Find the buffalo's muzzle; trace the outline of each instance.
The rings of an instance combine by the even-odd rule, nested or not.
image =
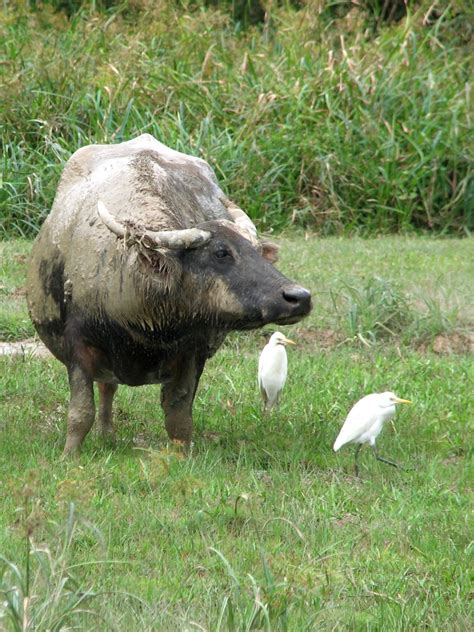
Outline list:
[[[292,308],[292,310],[300,314],[307,314],[311,309],[311,292],[300,286],[292,286],[283,290],[283,296],[286,302],[290,304]]]

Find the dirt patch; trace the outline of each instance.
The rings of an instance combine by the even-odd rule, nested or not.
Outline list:
[[[42,358],[49,358],[53,357],[49,351],[41,342],[34,338],[15,342],[0,342],[0,356],[24,356],[22,357],[30,356]]]
[[[417,351],[426,352],[430,351],[442,355],[461,354],[465,353],[474,354],[474,332],[454,332],[449,334],[440,334],[431,341],[423,343],[417,347]],[[345,342],[345,338],[341,333],[330,329],[323,330],[309,329],[300,329],[294,339],[302,344],[328,350],[332,349]],[[42,358],[53,357],[47,348],[38,340],[34,338],[14,342],[0,342],[0,356],[29,355]],[[234,408],[233,403],[228,399],[227,408],[232,412]]]
[[[418,350],[425,351],[432,351],[440,355],[463,354],[463,353],[474,354],[474,332],[454,332],[450,333],[437,335],[431,342],[421,344]]]
[[[336,518],[332,518],[332,522],[336,527],[341,528],[347,525],[348,524],[355,524],[359,521],[355,515],[349,513],[345,513],[342,517],[338,519]]]
[[[462,333],[452,333],[454,334],[437,335],[433,342],[433,351],[440,354],[465,353],[474,353],[474,333],[460,334]]]
[[[440,355],[463,354],[474,354],[474,331],[458,331],[437,335],[431,340],[418,344],[414,341],[411,346],[422,352],[433,352]],[[293,339],[299,343],[325,350],[331,350],[347,342],[352,342],[345,337],[343,333],[330,329],[319,330],[315,329],[299,329]],[[395,347],[399,346],[399,340],[395,338],[384,342],[384,346],[391,345]]]
[[[453,455],[449,457],[448,457],[442,461],[445,466],[456,465],[460,463],[464,459],[464,455]]]
[[[23,287],[16,287],[8,291],[6,286],[2,284],[0,284],[0,293],[4,294],[6,296],[11,298],[15,298],[24,297],[26,294],[26,289]]]
[[[18,288],[14,288],[10,293],[9,291],[9,296],[13,298],[21,298],[26,296],[26,288],[22,287],[16,287]]]
[[[302,329],[297,332],[294,340],[302,343],[326,349],[330,349],[335,347],[345,340],[343,335],[331,329],[322,330],[312,329]]]

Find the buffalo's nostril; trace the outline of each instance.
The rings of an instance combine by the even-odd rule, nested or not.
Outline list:
[[[283,296],[288,303],[299,304],[309,304],[311,297],[311,293],[303,287],[297,286],[293,286],[283,291]]]

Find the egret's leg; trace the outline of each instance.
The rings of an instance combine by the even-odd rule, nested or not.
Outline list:
[[[402,466],[392,461],[382,457],[377,453],[375,446],[372,446],[373,451],[376,458],[378,460],[385,463],[400,469],[404,469]]]
[[[358,478],[359,474],[358,461],[358,457],[362,444],[358,444],[355,451],[355,474]]]

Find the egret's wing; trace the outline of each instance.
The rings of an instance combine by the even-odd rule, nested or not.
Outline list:
[[[280,345],[273,349],[266,359],[266,364],[265,371],[266,379],[278,386],[278,390],[282,390],[287,378],[287,356],[285,348]]]
[[[265,370],[267,350],[267,345],[262,351],[259,358],[258,369],[258,384],[261,391],[263,387],[263,382]]]
[[[284,355],[282,359],[281,374],[281,390],[286,383],[288,371],[287,362],[287,357],[285,349],[283,348]]]
[[[276,403],[279,394],[285,383],[287,375],[287,359],[285,350],[282,346],[272,347],[266,346],[262,352],[259,361],[258,382],[261,391],[265,391],[268,407],[269,409]]]
[[[339,433],[334,445],[334,450],[338,449],[344,445],[355,440],[369,430],[376,421],[378,412],[374,407],[369,395],[356,403],[349,413]]]
[[[259,375],[258,383],[259,389],[262,397],[265,404],[266,406],[268,399],[267,392],[266,392]]]
[[[265,346],[261,353],[259,358],[258,373],[258,384],[261,395],[264,402],[265,408],[268,401],[268,396],[264,386],[264,377],[266,361],[266,357],[268,353],[268,346]]]

